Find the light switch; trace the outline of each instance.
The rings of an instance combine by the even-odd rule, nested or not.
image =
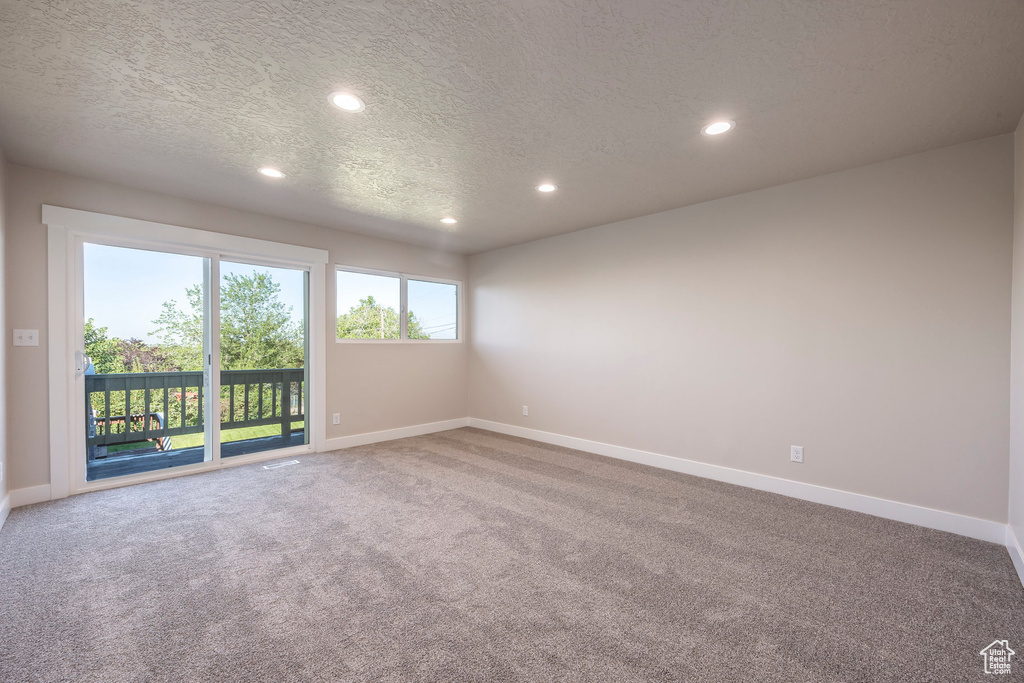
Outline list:
[[[14,329],[13,332],[14,335],[13,346],[39,346],[39,331],[31,329]]]

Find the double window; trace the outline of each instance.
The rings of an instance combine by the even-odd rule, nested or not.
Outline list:
[[[418,340],[451,342],[460,340],[460,308],[461,282],[348,267],[339,267],[336,272],[337,307],[336,330],[337,341],[413,341]]]

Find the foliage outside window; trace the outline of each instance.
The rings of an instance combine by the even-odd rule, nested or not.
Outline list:
[[[250,275],[224,275],[221,289],[221,365],[223,370],[301,368],[305,366],[304,335],[303,325],[292,318],[292,308],[280,300],[281,286],[269,272],[257,272]],[[197,372],[203,370],[203,301],[202,284],[185,288],[183,306],[176,300],[163,301],[161,314],[152,322],[154,329],[151,334],[159,342],[153,343],[134,338],[123,339],[109,335],[107,327],[98,325],[92,317],[84,322],[84,349],[97,374],[169,372]],[[166,407],[159,391],[152,396],[151,411],[167,415],[170,427],[184,426],[180,420],[181,402],[185,403],[185,424],[199,424],[199,388],[189,386],[183,395],[180,390],[169,392]],[[131,393],[132,409],[126,409],[124,392],[111,392],[110,415],[122,415],[141,411],[144,395],[141,390]],[[187,435],[175,438],[176,447],[185,447],[202,444],[202,435]],[[92,407],[100,417],[106,414],[102,394],[94,394]],[[227,419],[227,385],[221,387],[221,419]],[[241,419],[245,405],[239,400],[234,419]],[[264,389],[266,403],[270,405],[269,389]]]
[[[281,287],[268,272],[257,272],[251,275],[224,275],[221,290],[221,367],[225,370],[304,367],[303,325],[292,320],[290,308],[279,299]],[[186,290],[187,310],[182,310],[175,301],[164,302],[162,314],[153,322],[156,328],[153,334],[164,341],[162,346],[174,361],[177,370],[201,370],[203,353],[203,322],[202,285],[196,285]]]
[[[458,339],[458,284],[408,277],[398,274],[365,272],[340,268],[336,270],[337,282],[337,312],[336,335],[338,340],[396,341],[405,340],[443,340],[454,341]],[[401,311],[407,311],[404,334],[401,323]]]
[[[300,368],[304,366],[303,326],[291,318],[292,309],[279,299],[281,287],[269,273],[258,272],[252,275],[225,275],[221,290],[221,363],[224,370],[283,368]],[[161,314],[152,322],[154,329],[152,334],[160,343],[149,343],[135,338],[123,339],[108,336],[107,327],[97,325],[92,318],[85,321],[84,330],[85,353],[91,360],[98,374],[153,372],[201,371],[203,367],[203,320],[202,285],[186,288],[184,306],[173,300],[163,302]]]

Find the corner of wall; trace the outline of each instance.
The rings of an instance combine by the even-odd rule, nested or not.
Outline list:
[[[0,529],[10,510],[7,458],[7,433],[6,400],[7,374],[6,341],[0,337]],[[2,149],[0,149],[0,334],[6,337],[6,308],[5,304],[6,294],[6,232],[7,222],[6,217],[8,204],[6,195],[7,179],[7,168]]]
[[[1014,212],[1013,275],[1011,359],[1011,431],[1009,460],[1007,545],[1022,583],[1024,583],[1024,498],[1024,115],[1022,117],[1014,135]]]

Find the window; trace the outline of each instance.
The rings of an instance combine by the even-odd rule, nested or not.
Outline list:
[[[401,278],[397,276],[337,270],[337,339],[366,339],[397,340],[401,338],[400,321]]]
[[[449,283],[411,279],[407,280],[408,304],[407,339],[416,339],[454,340],[458,338],[458,285]]]
[[[460,337],[459,292],[462,283],[403,274],[340,267],[336,270],[337,280],[337,312],[336,333],[337,341],[458,341]]]

